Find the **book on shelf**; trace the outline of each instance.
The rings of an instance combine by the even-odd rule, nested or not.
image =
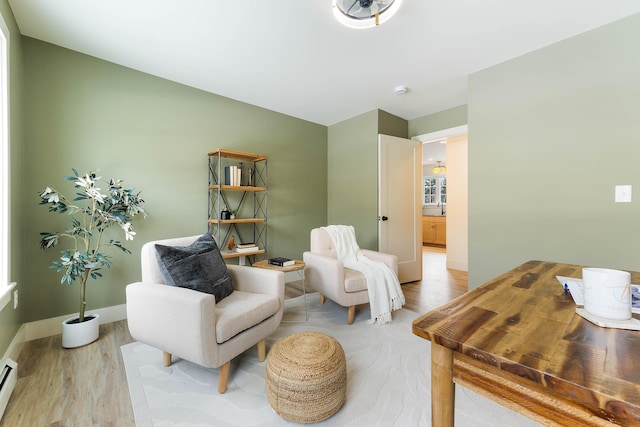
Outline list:
[[[224,171],[224,185],[232,185],[233,176],[233,172],[232,170],[233,166],[225,166]]]
[[[287,258],[279,257],[275,257],[277,258],[272,258],[268,259],[268,263],[272,265],[283,267],[285,267],[295,265],[295,260]]]
[[[238,166],[232,165],[230,166],[225,166],[224,171],[224,185],[233,186],[241,186],[241,178],[242,170]]]
[[[248,243],[240,243],[235,247],[240,248],[257,247],[256,243],[250,242]]]
[[[259,247],[254,245],[254,246],[247,247],[243,248],[237,247],[233,250],[237,253],[245,253],[254,252],[259,250]]]

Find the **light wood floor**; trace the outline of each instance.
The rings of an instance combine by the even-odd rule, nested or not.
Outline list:
[[[18,361],[18,382],[0,424],[7,427],[24,426],[84,427],[91,426],[121,427],[135,426],[120,347],[133,341],[128,331],[126,320],[109,324],[101,325],[99,340],[87,346],[75,349],[61,349],[61,335],[30,341],[25,344]],[[446,254],[444,249],[423,247],[423,280],[403,285],[406,302],[405,308],[420,313],[429,311],[464,293],[467,288],[467,272],[446,270]],[[302,294],[301,286],[295,283],[286,287],[286,298]]]

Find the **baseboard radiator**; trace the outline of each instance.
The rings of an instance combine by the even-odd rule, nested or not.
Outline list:
[[[0,386],[0,419],[1,419],[17,381],[17,363],[8,358],[1,363]]]

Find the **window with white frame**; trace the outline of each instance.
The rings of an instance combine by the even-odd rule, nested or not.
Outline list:
[[[424,194],[423,201],[423,205],[435,205],[446,204],[446,176],[423,176],[423,190]]]

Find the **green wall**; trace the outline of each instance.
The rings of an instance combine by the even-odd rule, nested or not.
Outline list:
[[[328,224],[347,224],[355,227],[359,247],[376,250],[378,246],[378,231],[377,210],[378,144],[378,133],[407,138],[408,121],[380,110],[374,110],[330,126],[328,132]]]
[[[23,150],[22,123],[22,54],[21,37],[7,1],[3,0],[0,4],[0,13],[10,32],[9,49],[9,100],[10,134],[9,138],[10,164],[10,236],[10,262],[9,280],[18,283],[17,289],[20,295],[18,309],[14,310],[12,300],[0,314],[0,357],[5,353],[22,323],[23,301],[23,277],[21,265],[22,258],[14,255],[22,253],[23,249],[22,229],[23,223],[22,199],[24,189],[22,185],[22,154]]]
[[[417,118],[408,122],[408,131],[410,136],[412,137],[438,131],[452,128],[467,124],[467,105],[462,105],[457,107],[452,108]]]
[[[381,134],[399,137],[402,138],[408,138],[408,122],[406,120],[386,112],[382,110],[378,110],[378,133]]]
[[[469,127],[469,287],[477,286],[503,272],[531,259],[546,260],[620,269],[640,270],[640,253],[637,243],[640,239],[640,172],[638,167],[640,126],[638,103],[640,96],[640,58],[636,41],[640,39],[640,14],[630,17],[470,75],[468,105]],[[614,203],[614,185],[634,184],[636,192],[633,203]]]
[[[60,275],[47,267],[57,255],[57,249],[42,252],[39,248],[39,233],[63,227],[66,223],[48,213],[46,207],[38,205],[38,191],[51,185],[68,194],[73,184],[60,180],[74,168],[83,171],[98,169],[104,178],[121,178],[141,191],[150,217],[133,222],[137,238],[127,246],[134,254],[114,253],[114,265],[103,278],[89,284],[88,310],[125,303],[125,285],[140,279],[139,250],[144,241],[204,233],[207,229],[207,153],[217,148],[225,148],[269,155],[269,255],[300,258],[308,248],[309,228],[326,223],[327,177],[327,128],[322,126],[184,86],[29,38],[23,38],[25,133],[24,173],[19,177],[23,184],[24,249],[23,253],[25,322],[78,312],[78,287],[59,284]],[[114,237],[123,238],[116,230]]]

